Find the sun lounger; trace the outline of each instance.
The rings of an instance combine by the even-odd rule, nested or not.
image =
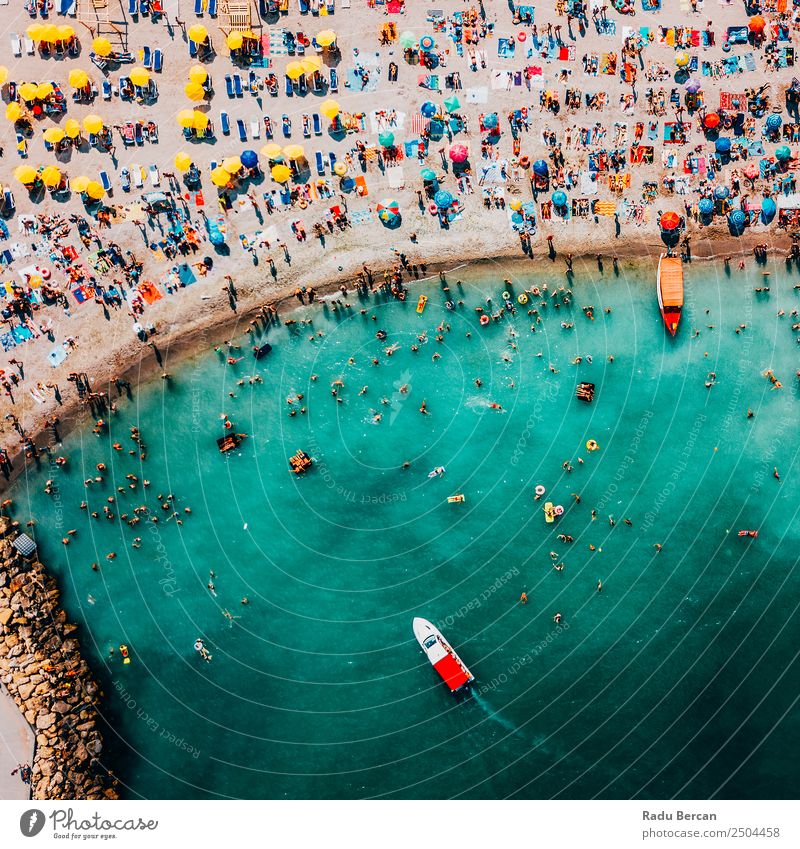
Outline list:
[[[149,175],[151,183],[154,187],[158,187],[160,184],[160,176],[159,171],[157,165],[151,164],[149,167]]]
[[[210,74],[208,74],[205,81],[202,86],[207,93],[211,94],[213,90],[213,80]]]
[[[243,119],[237,119],[237,127],[240,139],[240,141],[245,142],[247,141],[247,137],[245,125]]]
[[[306,78],[305,76],[301,76],[298,81],[298,90],[300,95],[303,96],[307,93],[308,89]]]
[[[311,123],[308,115],[303,114],[303,138],[311,138]]]
[[[208,14],[212,17],[216,17],[218,13],[218,0],[208,0]]]
[[[149,70],[152,69],[152,54],[149,46],[145,45],[141,52],[141,60],[143,67]]]
[[[318,136],[322,134],[321,119],[319,113],[313,113],[312,119],[313,123],[313,128],[314,134]]]
[[[227,113],[223,111],[220,116],[222,132],[226,136],[230,134],[230,128],[229,117]]]
[[[3,195],[3,215],[10,216],[15,210],[15,199],[12,190],[8,189],[5,189]]]
[[[321,152],[317,151],[315,154],[316,166],[317,172],[320,176],[324,176],[325,172],[324,168],[323,157]]]
[[[203,17],[204,11],[204,0],[195,0],[194,7],[194,12],[197,17]]]
[[[131,174],[135,188],[139,189],[143,188],[143,181],[142,170],[141,166],[137,164],[133,164],[131,167]]]
[[[332,172],[336,163],[337,159],[335,152],[329,152],[328,159],[330,168]]]
[[[102,85],[102,93],[103,99],[107,101],[111,100],[112,94],[112,89],[110,81],[107,80],[103,80]]]
[[[197,58],[197,46],[195,42],[190,39],[188,41],[188,47],[190,58]]]
[[[134,127],[135,141],[137,146],[142,146],[144,143],[142,124],[141,120],[134,123]]]
[[[285,76],[285,92],[286,96],[290,97],[294,95],[293,83],[291,79],[287,76]]]
[[[242,82],[241,78],[239,74],[233,74],[233,80],[235,93],[237,98],[243,96],[243,89]]]
[[[336,69],[330,67],[329,76],[330,81],[329,88],[330,93],[338,93],[338,75]]]
[[[22,56],[22,47],[19,35],[16,33],[11,33],[10,37],[12,52],[13,56],[18,58]]]
[[[250,120],[250,133],[252,139],[260,139],[260,118],[256,117]]]
[[[35,44],[32,39],[31,39],[26,36],[25,35],[24,40],[25,51],[28,56],[33,56],[35,53]]]
[[[128,0],[128,13],[134,16],[138,15],[138,0]]]
[[[155,49],[153,56],[153,68],[154,72],[161,73],[163,66],[163,52],[159,49]]]
[[[106,171],[101,171],[99,177],[100,175],[100,180],[103,187],[107,193],[111,193],[113,191],[111,186],[111,182],[108,175]]]
[[[235,96],[234,87],[232,78],[230,74],[225,74],[226,91],[228,98],[234,98]]]
[[[93,52],[90,52],[90,61],[97,67],[102,71],[104,71],[107,65],[106,60]]]

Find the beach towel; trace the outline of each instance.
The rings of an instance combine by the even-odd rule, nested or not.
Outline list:
[[[372,223],[372,212],[369,210],[358,210],[350,213],[349,216],[350,221],[353,226],[360,226]]]
[[[11,350],[16,346],[16,342],[13,336],[9,331],[0,335],[0,346],[5,353]]]
[[[365,177],[362,175],[356,177],[354,181],[358,189],[358,194],[361,196],[367,196],[369,193]]]
[[[464,91],[465,99],[467,103],[480,104],[488,103],[488,87],[478,87],[476,88],[469,88]]]
[[[51,351],[48,355],[48,360],[53,368],[63,363],[67,356],[67,350],[62,346],[58,346]]]
[[[387,167],[385,172],[390,188],[397,189],[403,188],[405,184],[403,168],[400,166],[394,166],[392,167]]]
[[[162,294],[154,284],[145,282],[138,287],[138,291],[145,302],[150,305],[163,298]]]

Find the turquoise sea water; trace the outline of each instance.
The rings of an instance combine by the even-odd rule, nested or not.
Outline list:
[[[69,469],[31,474],[13,490],[18,518],[36,517],[43,560],[59,575],[69,615],[81,623],[81,642],[106,691],[107,753],[128,797],[764,797],[793,795],[794,760],[800,739],[797,645],[798,411],[795,277],[773,268],[770,294],[753,293],[763,278],[701,265],[687,269],[687,310],[676,341],[663,332],[654,294],[653,271],[577,269],[572,306],[546,307],[535,334],[525,308],[482,330],[473,309],[491,295],[499,305],[506,269],[486,264],[453,290],[466,304],[448,312],[438,283],[416,284],[406,304],[354,301],[346,319],[318,306],[297,311],[314,325],[271,328],[272,354],[256,365],[242,341],[243,362],[226,367],[222,355],[207,353],[173,369],[175,380],[143,386],[112,421],[110,438],[79,430],[64,440]],[[416,614],[436,622],[477,676],[475,696],[454,701],[418,649],[410,628]],[[146,501],[161,521],[136,526],[90,517],[78,504],[100,511],[129,472],[151,480],[149,491],[118,496],[116,516]],[[223,410],[248,437],[234,456],[216,453]],[[516,291],[532,283],[564,284],[560,265],[514,279]],[[288,473],[287,459],[299,448],[315,456],[315,469],[300,478]],[[550,526],[533,495],[537,483],[566,513]],[[149,450],[145,464],[127,453],[130,425],[138,425]],[[173,492],[184,522],[167,521],[155,498]],[[585,404],[573,396],[580,379],[597,384],[595,403]],[[83,488],[99,461],[109,465],[105,483]],[[290,417],[286,399],[299,393],[309,412]],[[206,664],[192,648],[202,636],[214,657]],[[774,392],[762,372],[772,367],[785,388]],[[414,312],[418,293],[430,296],[424,316]],[[758,540],[737,538],[740,528],[760,529]],[[123,666],[117,646],[128,644],[133,662]],[[48,476],[58,483],[55,498],[41,491]],[[345,381],[338,404],[330,392],[337,377]],[[67,548],[59,543],[69,527],[79,531]],[[445,502],[454,492],[466,495],[463,505]],[[438,464],[448,471],[439,479],[426,476]],[[236,385],[256,373],[264,383]],[[435,340],[440,321],[452,327]],[[595,306],[593,322],[580,309]]]

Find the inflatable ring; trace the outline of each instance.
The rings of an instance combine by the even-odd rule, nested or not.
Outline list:
[[[586,442],[586,449],[591,452],[595,451],[599,449],[598,443],[595,440],[591,439]]]
[[[726,53],[730,51],[731,47],[730,43],[728,41],[724,41],[722,45],[722,50]]]
[[[301,208],[307,208],[308,204],[308,203],[305,199],[301,198],[298,202],[298,206]]]
[[[544,495],[546,491],[546,488],[542,485],[537,485],[535,488],[535,494],[538,496]]]
[[[528,300],[528,298],[527,294],[523,292],[519,295],[517,299],[518,303],[522,305],[527,304]]]
[[[37,269],[40,275],[43,280],[49,280],[51,277],[51,271],[47,268],[39,268],[37,265]]]
[[[563,515],[564,511],[564,510],[563,506],[559,505],[557,505],[554,509],[554,511],[555,515],[559,516]]]
[[[438,208],[436,204],[435,203],[431,203],[428,208],[430,213],[430,214],[434,215],[438,212]]]
[[[519,164],[523,169],[527,169],[530,165],[530,158],[526,155],[522,155],[519,160]]]
[[[480,325],[485,326],[489,324],[490,320],[489,316],[485,314],[483,314],[480,318]]]
[[[509,301],[511,297],[508,291],[504,291],[502,295],[503,300],[505,301]]]
[[[518,41],[522,43],[526,40],[527,36],[525,32],[524,31],[520,31],[517,36]]]

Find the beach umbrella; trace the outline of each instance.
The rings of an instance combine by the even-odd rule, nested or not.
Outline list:
[[[70,189],[74,192],[81,193],[85,192],[90,181],[88,177],[84,175],[81,175],[70,180]]]
[[[287,166],[283,164],[277,164],[272,167],[271,171],[271,175],[274,180],[279,183],[285,183],[291,178],[291,169]]]
[[[37,85],[36,94],[36,100],[45,100],[51,96],[54,92],[54,88],[51,82],[42,82]]]
[[[287,66],[284,73],[294,82],[304,75],[303,65],[298,61],[292,61]]]
[[[422,105],[420,109],[421,114],[426,118],[431,118],[437,114],[437,108],[435,104],[429,101],[425,101]]]
[[[240,155],[241,164],[248,169],[255,169],[258,165],[258,155],[254,150],[246,149]]]
[[[555,206],[559,208],[565,207],[567,203],[567,197],[566,193],[560,190],[556,190],[552,195],[552,201]]]
[[[676,212],[668,211],[661,216],[660,223],[662,230],[666,231],[670,231],[674,230],[680,226],[680,218]]]
[[[486,129],[494,129],[498,127],[498,117],[496,113],[491,113],[483,117],[483,124]]]
[[[190,109],[184,109],[179,112],[177,116],[177,120],[180,126],[184,128],[189,128],[193,126],[194,115],[194,111]]]
[[[37,83],[26,82],[19,85],[18,92],[19,96],[26,102],[30,102],[36,99],[37,87]]]
[[[284,155],[291,161],[296,161],[302,159],[304,156],[304,150],[302,146],[298,144],[290,144],[283,149]]]
[[[466,161],[468,157],[468,150],[466,146],[462,144],[455,144],[450,147],[449,154],[450,159],[455,163],[462,163]]]
[[[58,144],[65,136],[65,132],[60,127],[54,126],[46,129],[43,134],[45,141],[51,144]]]
[[[6,106],[5,115],[8,120],[15,122],[22,116],[23,112],[22,108],[18,102],[12,101]]]
[[[184,90],[186,96],[189,99],[196,102],[203,100],[206,94],[204,87],[198,83],[190,81],[185,85]]]
[[[90,114],[83,119],[83,126],[86,131],[91,134],[95,134],[100,133],[104,126],[102,118],[94,114]]]
[[[8,68],[6,66],[0,65],[0,87],[8,80],[9,74]]]
[[[747,164],[744,170],[744,174],[747,179],[753,180],[759,177],[760,173],[759,166],[755,162],[751,162]]]
[[[237,173],[242,169],[243,165],[240,156],[233,156],[223,159],[222,167],[232,175]]]
[[[791,157],[791,152],[789,147],[784,145],[777,148],[775,152],[776,157],[779,161],[783,162],[789,160]]]
[[[447,190],[438,190],[434,197],[434,202],[439,209],[445,209],[450,207],[453,203],[453,196]]]
[[[53,43],[59,40],[59,35],[58,28],[55,24],[50,23],[43,25],[42,29],[39,34],[39,40],[43,42]]]
[[[708,113],[703,120],[703,124],[706,129],[714,129],[718,127],[721,119],[717,113]]]
[[[340,107],[337,101],[330,99],[323,101],[320,107],[320,111],[324,116],[330,120],[334,120],[340,111]]]
[[[451,113],[457,111],[461,106],[460,102],[456,96],[452,96],[444,99],[444,106],[447,111]]]
[[[81,124],[75,119],[68,119],[64,125],[64,129],[66,136],[72,139],[79,137],[81,133]]]
[[[226,44],[229,49],[233,51],[238,50],[242,47],[244,40],[242,33],[237,31],[234,31],[229,33],[226,39]]]
[[[698,93],[702,89],[702,84],[697,78],[691,78],[686,82],[685,87],[687,92],[694,94]]]
[[[179,152],[175,155],[174,164],[176,169],[183,173],[190,169],[192,162],[191,156],[184,152]]]
[[[102,57],[106,57],[110,55],[112,51],[112,47],[111,42],[106,38],[101,36],[94,39],[92,43],[92,49],[95,54]]]
[[[747,217],[744,211],[740,209],[735,209],[730,215],[728,219],[731,228],[738,231],[743,230],[747,222]]]
[[[37,177],[37,171],[31,165],[18,165],[14,171],[14,176],[18,181],[27,186],[33,184]]]
[[[380,220],[386,223],[392,223],[397,219],[400,214],[400,210],[398,202],[392,198],[388,200],[385,200],[377,204],[376,211]]]
[[[308,57],[304,57],[300,62],[302,68],[305,74],[309,76],[321,70],[322,64],[321,60],[316,56],[310,56]]]
[[[535,175],[540,176],[547,176],[549,173],[549,168],[548,163],[544,160],[540,159],[533,162],[533,171]]]
[[[519,211],[522,205],[521,199],[516,198],[511,200],[509,204],[510,208],[514,211]]]
[[[223,188],[227,186],[231,179],[231,174],[222,166],[218,166],[211,171],[211,180],[213,184],[219,188]]]
[[[132,69],[128,75],[131,81],[135,86],[139,86],[141,87],[147,85],[150,79],[150,74],[148,70],[141,66],[137,66]]]
[[[761,15],[755,15],[750,20],[748,27],[750,32],[755,34],[759,34],[763,32],[766,26],[766,21]]]
[[[394,143],[395,138],[393,133],[387,131],[380,133],[378,139],[380,144],[384,147],[392,147]]]
[[[333,30],[327,29],[318,33],[315,39],[318,44],[323,47],[328,47],[334,44],[336,40],[336,34]]]
[[[197,110],[193,110],[192,115],[192,127],[196,130],[203,131],[208,127],[210,120],[207,115]]]
[[[188,28],[188,39],[197,44],[204,44],[208,38],[208,32],[205,26],[201,24],[195,24]]]
[[[399,39],[400,46],[405,49],[409,49],[413,48],[416,43],[417,39],[414,33],[409,31],[405,31],[400,34]]]
[[[278,144],[274,142],[270,142],[262,147],[260,152],[268,159],[272,161],[282,159],[283,157],[282,147]]]
[[[761,206],[761,216],[764,223],[769,223],[776,213],[777,209],[775,201],[769,197],[763,199]]]
[[[436,173],[430,168],[423,168],[420,173],[421,178],[425,181],[432,181],[436,180]]]
[[[774,133],[778,131],[782,125],[782,119],[780,115],[774,114],[770,114],[766,121],[766,127],[769,132]]]
[[[90,180],[86,186],[85,193],[93,200],[100,200],[105,194],[105,190],[99,181]]]
[[[421,37],[419,41],[419,45],[421,50],[425,52],[430,52],[434,48],[435,44],[434,38],[430,35],[425,34]]]
[[[29,25],[26,29],[26,34],[28,38],[36,42],[40,41],[42,33],[44,30],[44,25],[37,22]]]
[[[55,165],[47,165],[42,171],[40,176],[45,186],[49,188],[52,188],[58,185],[61,181],[61,172]]]
[[[728,198],[730,194],[730,191],[727,186],[717,186],[714,190],[714,197],[719,200],[724,200]]]
[[[204,67],[196,64],[191,67],[188,75],[191,82],[203,85],[208,78],[208,73]]]
[[[338,176],[343,177],[347,172],[347,165],[342,161],[337,161],[334,166],[334,173]]]
[[[714,203],[712,199],[707,197],[703,197],[699,202],[698,207],[701,214],[707,216],[713,214],[714,210]]]
[[[731,140],[726,137],[721,137],[716,140],[715,144],[715,148],[718,153],[722,154],[726,154],[730,152],[731,148]]]
[[[79,68],[74,68],[69,71],[68,80],[70,86],[77,89],[83,89],[89,84],[89,77],[87,72]]]
[[[68,24],[62,24],[57,26],[58,39],[57,40],[66,42],[73,38],[75,35],[74,27]]]
[[[680,68],[684,68],[689,64],[690,60],[689,54],[684,51],[678,52],[675,57],[675,61],[676,65]]]

